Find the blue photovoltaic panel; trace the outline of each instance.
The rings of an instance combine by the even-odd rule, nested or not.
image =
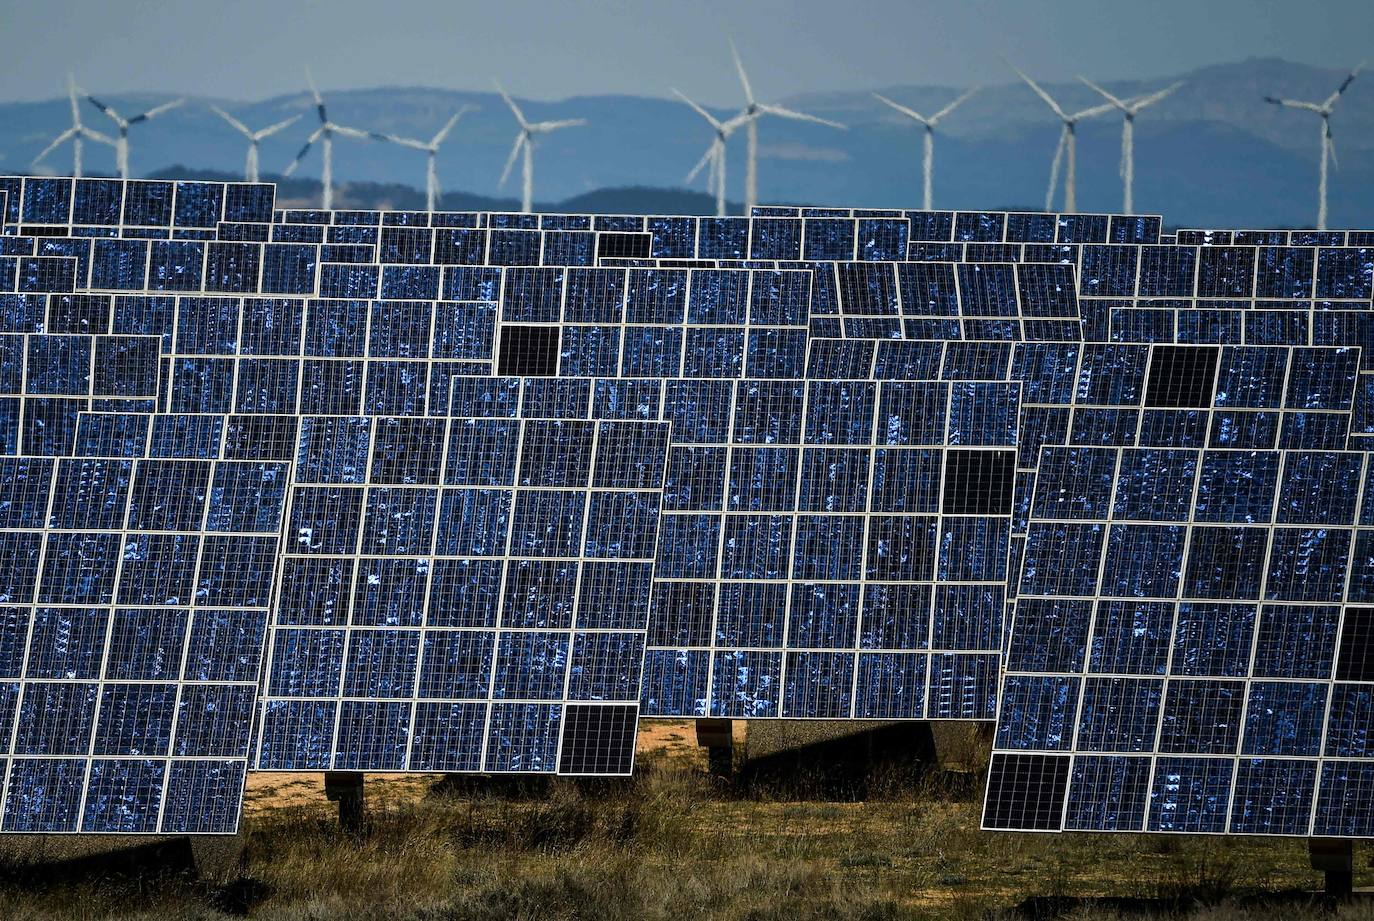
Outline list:
[[[833,266],[836,280],[836,305],[845,338],[874,338],[1075,341],[1082,337],[1073,266],[1064,264],[1012,264],[989,260],[981,264],[949,262],[878,263],[838,263]]]
[[[315,416],[302,418],[297,471],[291,494],[261,713],[257,768],[272,770],[456,771],[624,774],[630,770],[669,429],[661,422]]]
[[[1004,383],[668,380],[471,379],[458,382],[453,413],[483,412],[495,417],[605,417],[662,419],[673,423],[643,697],[646,715],[719,715],[804,718],[990,719],[1004,600],[1018,386]]]
[[[1368,718],[1368,611],[1354,606],[1370,565],[1354,547],[1369,543],[1359,524],[1367,455],[1358,452],[1209,449],[1067,448],[1043,447],[984,816],[985,828],[1361,836],[1374,827],[1374,813],[1359,781],[1371,770],[1360,727]]]
[[[0,828],[8,832],[233,833],[238,822],[289,464],[282,462],[13,457],[0,459],[5,566],[0,632],[5,650],[1,725],[8,767]]]

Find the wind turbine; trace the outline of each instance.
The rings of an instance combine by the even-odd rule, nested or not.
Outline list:
[[[522,213],[532,212],[533,174],[533,150],[536,136],[547,134],[559,129],[585,125],[588,121],[580,118],[529,123],[520,109],[498,82],[493,81],[498,91],[516,118],[520,127],[497,186],[504,186],[518,156],[523,152],[523,176]]]
[[[108,136],[85,126],[81,121],[77,87],[73,75],[68,74],[68,91],[72,120],[72,126],[58,135],[44,150],[35,157],[32,163],[36,165],[60,145],[70,140],[73,147],[73,176],[78,178],[82,177],[82,163],[83,141],[89,140],[116,148],[116,142]]]
[[[928,117],[923,116],[912,109],[902,105],[878,93],[872,94],[880,101],[924,126],[923,151],[923,210],[932,210],[933,186],[933,159],[934,129],[938,122],[978,91],[979,87],[972,87],[933,115]]]
[[[300,119],[302,115],[297,115],[255,132],[251,131],[245,124],[217,106],[211,105],[210,108],[224,120],[247,138],[249,142],[245,170],[246,182],[257,182],[259,178],[259,145],[262,140],[284,129]]]
[[[1335,106],[1339,99],[1364,67],[1363,62],[1347,75],[1336,90],[1321,103],[1304,102],[1269,96],[1264,97],[1266,102],[1285,107],[1308,110],[1317,113],[1321,118],[1321,155],[1319,173],[1319,197],[1317,230],[1326,230],[1327,210],[1328,158],[1333,164],[1337,162],[1330,125],[1330,117]]]
[[[757,125],[759,118],[766,114],[796,120],[816,123],[846,131],[845,125],[775,105],[758,103],[754,98],[748,78],[735,45],[731,39],[730,45],[733,58],[746,98],[746,106],[741,115],[746,116],[748,147],[745,198],[745,215],[750,214],[757,203],[757,150],[758,146]]]
[[[1053,98],[1027,75],[1008,61],[1006,62],[1053,111],[1062,122],[1060,137],[1052,162],[1045,207],[1046,213],[1051,210],[1058,179],[1059,168],[1067,150],[1067,162],[1065,174],[1064,213],[1076,212],[1076,126],[1078,121],[1105,113],[1113,108],[1112,103],[1106,103],[1071,114],[1066,113]]]
[[[313,97],[320,126],[312,133],[296,156],[283,172],[283,176],[291,176],[316,141],[321,141],[322,151],[322,208],[327,211],[332,210],[333,198],[332,173],[332,156],[333,138],[335,134],[358,139],[369,139],[369,134],[363,131],[333,123],[328,118],[325,105],[308,67],[306,70],[306,78]]]
[[[1134,212],[1133,197],[1134,158],[1133,147],[1134,119],[1141,110],[1160,101],[1181,87],[1185,81],[1177,82],[1162,90],[1128,101],[1123,101],[1100,86],[1080,75],[1079,80],[1104,97],[1114,107],[1123,114],[1123,122],[1119,173],[1123,180],[1123,213],[1128,215]]]
[[[477,109],[471,105],[465,105],[455,112],[443,127],[429,142],[387,134],[372,132],[371,136],[375,139],[426,152],[427,156],[427,210],[433,212],[436,208],[440,193],[436,162],[439,147],[464,113]]]
[[[87,94],[86,99],[114,122],[118,129],[116,148],[117,169],[121,179],[127,179],[129,171],[129,145],[128,134],[131,126],[147,121],[169,110],[179,107],[185,103],[185,98],[180,98],[166,103],[127,119],[123,117],[112,107],[102,102],[94,96]]]
[[[715,137],[705,153],[685,178],[688,184],[699,174],[703,167],[708,167],[708,187],[713,190],[716,198],[716,216],[726,216],[726,152],[728,137],[752,119],[744,111],[722,123],[702,107],[674,88],[673,93],[705,119],[715,131]]]

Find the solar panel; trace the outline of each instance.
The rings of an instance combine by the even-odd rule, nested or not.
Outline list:
[[[1351,351],[1261,348],[1158,346],[1132,375],[1080,375],[1075,402],[1096,391],[1110,404],[1140,403],[1138,432],[1123,443],[1142,447],[1092,447],[1097,438],[1048,437],[1041,444],[1002,695],[1003,709],[983,822],[987,828],[1233,831],[1307,834],[1306,827],[1226,820],[1232,771],[1240,754],[1293,754],[1237,747],[1244,681],[1199,682],[1194,676],[1247,678],[1245,667],[1186,664],[1205,656],[1236,659],[1246,647],[1230,618],[1254,618],[1262,600],[1277,602],[1275,618],[1299,602],[1342,601],[1350,537],[1333,528],[1274,528],[1274,524],[1354,523],[1355,498],[1363,481],[1363,454],[1342,452],[1359,358]],[[1199,826],[1172,813],[1188,804],[1170,800],[1171,772],[1187,762],[1212,805],[1211,818]],[[1237,734],[1218,750],[1207,750],[1198,739],[1221,726]],[[1200,407],[1212,407],[1211,436],[1187,435]],[[1225,701],[1228,712],[1186,712],[1184,701]],[[1172,756],[1231,754],[1224,764]],[[1172,704],[1174,735],[1162,734]],[[1349,515],[1329,509],[1348,503]],[[1274,512],[1280,494],[1288,504]],[[1348,491],[1338,502],[1331,490]]]
[[[10,832],[232,833],[237,826],[289,464],[242,461],[166,460],[91,457],[54,459],[20,456],[0,459],[4,566],[2,726],[9,754],[1,827]]]
[[[460,771],[624,774],[630,772],[669,426],[654,422],[316,416],[302,419],[299,457],[288,510],[281,582],[272,620],[256,767],[271,770]]]
[[[1043,447],[984,815],[984,827],[1001,829],[1206,832],[1346,836],[1364,835],[1374,822],[1363,782],[1371,768],[1361,742],[1368,642],[1360,608],[1342,606],[1359,597],[1350,553],[1369,539],[1355,528],[1367,455],[1358,452],[1209,449],[1062,448]]]

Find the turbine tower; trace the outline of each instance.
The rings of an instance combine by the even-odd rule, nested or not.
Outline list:
[[[303,116],[297,115],[255,132],[251,131],[245,124],[217,106],[213,105],[209,107],[224,120],[247,138],[249,142],[245,168],[245,179],[249,182],[257,182],[259,178],[259,147],[262,140],[279,132],[298,120]]]
[[[732,133],[752,119],[744,111],[722,123],[702,107],[674,88],[673,93],[705,119],[714,128],[715,136],[705,153],[686,177],[685,181],[690,184],[704,167],[708,167],[708,188],[712,189],[716,199],[716,216],[726,216],[726,152],[727,142]]]
[[[69,140],[73,143],[73,177],[82,178],[82,164],[83,140],[89,140],[116,148],[116,142],[108,136],[85,126],[81,121],[77,87],[73,75],[68,74],[68,93],[72,118],[72,125],[56,137],[32,162],[35,166],[54,150]]]
[[[435,212],[440,193],[436,162],[439,147],[462,116],[477,107],[470,105],[464,105],[455,112],[444,126],[429,142],[382,133],[371,133],[372,137],[378,140],[417,150],[427,152],[427,177],[426,181],[427,211]]]
[[[518,156],[523,152],[523,174],[522,213],[531,213],[533,201],[533,149],[536,136],[547,134],[559,129],[585,125],[588,121],[580,118],[529,123],[520,109],[498,82],[493,81],[498,91],[514,115],[520,126],[497,187],[504,186]]]
[[[846,129],[845,125],[775,105],[758,103],[754,98],[751,86],[736,47],[731,40],[730,45],[733,58],[746,97],[746,106],[741,115],[746,116],[748,147],[745,198],[745,214],[749,216],[757,202],[757,150],[758,146],[757,121],[766,114],[794,120],[816,123],[842,130]]]
[[[1317,113],[1321,119],[1321,151],[1319,173],[1319,194],[1317,230],[1326,230],[1327,215],[1328,160],[1335,165],[1336,158],[1330,124],[1330,117],[1337,102],[1363,68],[1364,62],[1349,73],[1337,89],[1321,103],[1315,103],[1292,100],[1270,96],[1264,97],[1266,102],[1284,107],[1308,110]]]
[[[322,209],[328,211],[333,207],[332,159],[333,138],[335,134],[358,139],[368,139],[369,135],[363,131],[334,123],[329,120],[325,105],[308,67],[306,69],[306,78],[313,97],[320,126],[312,133],[296,156],[284,171],[283,176],[291,176],[316,141],[321,141],[322,153]]]
[[[1174,92],[1183,85],[1185,81],[1179,81],[1164,89],[1129,101],[1123,101],[1100,86],[1084,77],[1080,76],[1081,81],[1102,96],[1123,115],[1121,154],[1119,173],[1123,180],[1123,214],[1132,214],[1134,210],[1133,197],[1134,162],[1133,142],[1135,117],[1143,109],[1160,101]]]
[[[118,129],[116,148],[117,170],[121,179],[127,179],[129,175],[129,145],[128,134],[131,126],[145,122],[167,111],[183,105],[186,99],[180,98],[166,103],[127,119],[123,117],[113,108],[90,94],[85,98],[114,122]]]
[[[1112,103],[1106,103],[1071,114],[1066,113],[1053,98],[1026,74],[1007,61],[1008,64],[1053,111],[1062,123],[1062,127],[1057,148],[1053,158],[1046,199],[1045,212],[1051,210],[1058,179],[1059,169],[1067,151],[1067,162],[1065,172],[1064,213],[1076,213],[1076,126],[1078,121],[1105,113],[1113,108]]]
[[[902,114],[912,119],[924,127],[923,148],[923,210],[930,211],[933,207],[933,164],[934,130],[938,122],[978,91],[979,87],[972,87],[933,115],[927,117],[880,94],[874,93],[875,98]]]

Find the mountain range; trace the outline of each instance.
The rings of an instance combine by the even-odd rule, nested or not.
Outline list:
[[[1345,73],[1273,59],[1251,59],[1143,81],[1105,83],[1110,92],[1128,98],[1182,80],[1180,90],[1138,116],[1136,127],[1136,209],[1164,215],[1168,226],[1309,227],[1315,218],[1320,119],[1264,103],[1265,94],[1320,102],[1339,84]],[[701,177],[689,192],[682,180],[713,137],[707,123],[662,88],[663,96],[579,96],[555,102],[520,102],[529,119],[586,117],[588,126],[560,131],[541,141],[535,155],[535,196],[541,207],[588,211],[707,212],[713,207]],[[916,207],[920,197],[920,135],[916,126],[865,93],[835,92],[776,99],[782,105],[847,124],[847,131],[769,117],[760,123],[760,199],[765,202],[866,207]],[[1010,81],[986,87],[940,124],[935,156],[935,207],[973,209],[1042,208],[1059,121],[1025,85]],[[426,140],[463,104],[479,107],[462,118],[437,157],[446,208],[515,208],[519,176],[502,190],[496,183],[515,135],[515,122],[497,94],[413,87],[326,91],[329,116],[339,124]],[[303,92],[252,102],[200,97],[130,131],[133,175],[241,176],[247,141],[207,108],[219,104],[255,129],[297,114],[302,119],[262,145],[263,178],[277,178],[317,123],[312,100]],[[1331,174],[1330,225],[1374,227],[1374,74],[1351,85],[1331,121],[1340,167]],[[334,143],[334,176],[342,186],[335,207],[422,207],[425,155],[396,145],[343,138]],[[0,172],[68,172],[71,160],[67,149],[52,153],[36,168],[31,161],[70,121],[67,100],[58,97],[42,102],[0,104]],[[1081,211],[1113,211],[1121,208],[1120,116],[1113,112],[1078,127],[1078,204]],[[935,111],[963,88],[913,85],[873,88],[922,112]],[[744,137],[741,131],[730,142],[727,171],[731,201],[743,197]],[[1081,83],[1046,85],[1068,112],[1102,101]],[[104,99],[127,116],[168,99],[168,95],[117,95]],[[279,202],[308,205],[318,194],[318,183],[303,181],[282,185]],[[87,172],[111,173],[114,153],[88,144]],[[319,151],[310,151],[295,177],[304,180],[320,175]],[[114,127],[89,105],[82,118],[97,131]],[[722,118],[737,110],[710,106]]]

